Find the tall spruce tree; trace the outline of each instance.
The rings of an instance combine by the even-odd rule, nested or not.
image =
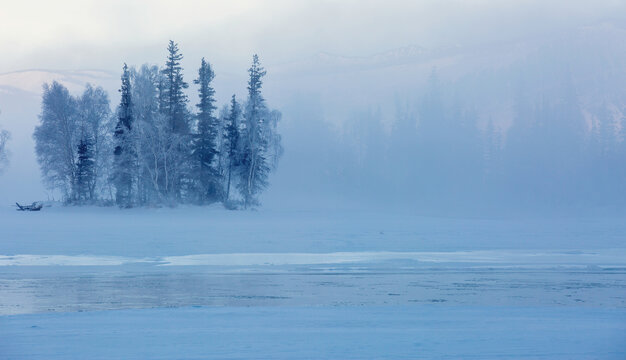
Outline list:
[[[116,190],[116,203],[121,207],[133,207],[133,187],[135,178],[136,154],[135,143],[133,133],[133,120],[130,73],[126,64],[124,64],[123,68],[120,103],[118,110],[118,121],[115,128],[114,138],[115,144],[114,154],[115,158],[113,178]]]
[[[262,83],[262,77],[267,73],[261,65],[258,57],[255,53],[251,67],[249,68],[248,97],[244,114],[244,121],[241,134],[241,147],[239,173],[240,180],[238,184],[238,187],[243,198],[245,208],[258,204],[258,195],[268,184],[268,176],[270,169],[267,159],[266,153],[268,144],[264,128],[268,113],[264,98],[261,93]]]
[[[202,57],[201,65],[198,72],[198,78],[194,80],[195,84],[199,85],[199,103],[195,106],[198,108],[197,121],[197,130],[194,136],[192,147],[192,156],[194,157],[193,170],[193,177],[196,183],[198,199],[200,203],[205,203],[215,201],[219,198],[220,189],[218,175],[214,163],[217,153],[218,119],[212,114],[216,109],[214,96],[216,92],[211,85],[215,75],[209,63]]]
[[[161,86],[161,106],[162,112],[168,116],[172,132],[182,134],[189,134],[189,126],[186,106],[188,99],[183,90],[188,88],[188,84],[183,80],[182,68],[179,61],[184,57],[180,52],[177,44],[170,40],[167,48],[168,54],[165,67],[162,71],[163,76],[163,82]]]
[[[216,119],[217,121],[216,126],[217,130],[216,141],[216,147],[217,151],[215,163],[215,169],[220,186],[221,200],[223,201],[226,193],[226,189],[225,185],[227,169],[226,169],[228,161],[226,145],[226,129],[230,111],[229,103],[222,106]]]
[[[183,200],[185,194],[190,195],[193,191],[193,185],[191,179],[192,160],[191,149],[190,116],[187,106],[188,99],[184,92],[188,85],[183,79],[182,68],[179,61],[184,57],[179,51],[178,45],[170,40],[168,47],[168,54],[165,67],[161,70],[162,80],[159,87],[160,110],[167,120],[170,133],[166,140],[166,147],[173,150],[169,157],[173,161],[169,161],[167,178],[171,179],[166,186],[166,197],[171,206]]]
[[[230,196],[231,180],[233,172],[239,161],[239,154],[238,150],[239,140],[239,131],[241,111],[241,107],[237,101],[234,93],[232,96],[231,103],[224,131],[223,150],[225,151],[226,165],[225,163],[226,171],[225,177],[226,181],[225,201],[227,204],[230,200]]]
[[[95,179],[96,175],[94,145],[93,141],[86,136],[79,141],[77,148],[77,153],[78,157],[76,167],[77,167],[76,172],[75,186],[76,190],[76,199],[79,203],[90,202],[94,200],[95,196],[94,189]]]

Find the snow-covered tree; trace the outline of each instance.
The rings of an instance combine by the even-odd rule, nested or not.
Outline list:
[[[160,183],[163,176],[162,162],[158,160],[161,150],[153,148],[157,145],[153,140],[155,123],[158,116],[165,117],[159,113],[158,88],[161,77],[158,67],[145,64],[138,70],[131,68],[131,81],[133,113],[135,117],[135,132],[137,141],[138,169],[137,197],[140,204],[152,204],[161,202],[161,188]]]
[[[137,140],[138,168],[139,173],[138,184],[138,203],[143,204],[162,204],[173,205],[180,201],[178,194],[181,165],[190,162],[185,156],[190,154],[180,151],[188,147],[188,135],[173,133],[169,116],[161,111],[160,104],[161,95],[160,86],[163,82],[163,75],[156,66],[142,65],[139,70],[131,69],[131,82],[133,105],[133,113],[135,120],[135,136]]]
[[[264,136],[267,140],[267,148],[266,150],[271,170],[276,170],[281,156],[283,155],[284,149],[282,145],[282,138],[278,131],[278,125],[282,117],[282,113],[277,110],[271,110],[267,115],[267,119],[264,123]]]
[[[80,202],[78,203],[93,201],[95,197],[96,169],[94,142],[88,137],[83,137],[79,142],[77,149],[77,155],[75,189],[76,197],[75,201]]]
[[[245,207],[258,204],[258,194],[267,187],[269,174],[281,153],[280,138],[276,133],[276,125],[280,117],[278,112],[270,112],[261,93],[262,79],[266,72],[260,63],[258,56],[255,54],[249,71],[248,96],[243,116],[244,120],[240,130],[240,159],[238,168],[240,181],[238,185]]]
[[[216,147],[217,151],[215,163],[215,169],[217,177],[220,182],[220,186],[221,200],[224,200],[226,193],[226,166],[228,162],[228,155],[226,149],[226,128],[230,112],[230,108],[228,104],[224,104],[221,108],[217,117],[217,122],[216,126],[217,130],[216,143]]]
[[[73,97],[65,87],[57,82],[44,86],[41,122],[35,131],[36,149],[44,180],[49,188],[61,191],[66,202],[77,204],[92,203],[104,199],[113,199],[121,207],[164,204],[173,205],[183,202],[209,203],[222,200],[228,207],[242,199],[245,207],[258,204],[258,195],[267,185],[269,173],[275,168],[282,153],[281,138],[276,129],[281,117],[280,111],[269,110],[261,93],[262,77],[266,74],[255,54],[250,72],[246,106],[239,105],[234,95],[228,105],[224,105],[219,117],[215,116],[215,91],[212,85],[215,74],[210,64],[203,57],[195,83],[198,87],[199,100],[195,118],[187,107],[188,100],[184,90],[189,86],[183,80],[180,54],[176,43],[170,41],[165,66],[144,65],[137,70],[124,64],[121,78],[120,103],[112,117],[107,93],[101,88],[88,85],[81,96]],[[5,145],[9,135],[5,132],[0,132],[0,164],[5,158]],[[231,204],[231,190],[234,186],[238,191],[235,202]]]
[[[230,108],[226,120],[223,125],[224,129],[223,133],[222,150],[224,157],[224,176],[226,181],[225,192],[225,201],[227,204],[230,200],[230,191],[233,172],[239,161],[239,154],[238,150],[239,140],[239,131],[241,119],[241,107],[237,101],[235,95],[233,95],[231,101]]]
[[[116,191],[116,203],[121,207],[132,207],[134,203],[133,190],[136,180],[136,143],[133,130],[134,122],[132,107],[131,85],[130,80],[130,73],[126,64],[124,64],[122,77],[121,93],[121,97],[120,104],[117,111],[118,115],[118,121],[115,128],[114,138],[115,144],[114,154],[115,156],[113,179]]]
[[[108,185],[108,180],[110,173],[112,162],[112,139],[111,135],[113,126],[109,100],[107,93],[100,87],[95,88],[88,83],[84,92],[77,100],[78,131],[79,141],[78,150],[82,142],[87,153],[82,156],[89,154],[92,163],[90,171],[89,182],[81,185],[81,192],[84,184],[87,189],[86,197],[83,195],[79,195],[81,202],[94,202],[99,196],[108,192],[111,197],[111,190]],[[78,153],[79,159],[82,154]]]
[[[170,140],[177,142],[174,149],[177,153],[174,157],[179,160],[171,164],[168,173],[173,182],[169,188],[171,192],[167,195],[173,201],[182,201],[184,193],[193,191],[193,187],[190,181],[191,153],[190,113],[187,107],[188,99],[183,89],[188,88],[188,84],[184,81],[180,61],[184,57],[179,51],[178,45],[170,40],[168,47],[168,54],[165,66],[161,71],[162,77],[159,83],[159,103],[160,112],[165,115],[169,124]],[[166,148],[171,148],[171,144],[167,144]]]
[[[51,85],[43,84],[42,111],[39,117],[41,122],[35,129],[34,135],[37,158],[42,172],[43,180],[49,189],[57,189],[61,191],[65,200],[71,202],[75,197],[76,164],[77,158],[76,153],[78,142],[77,136],[78,124],[76,101],[70,94],[66,87],[55,81]]]
[[[177,191],[178,191],[180,164],[184,163],[189,159],[183,158],[180,148],[186,145],[187,138],[179,134],[172,134],[170,130],[168,117],[158,112],[151,123],[147,123],[143,124],[141,136],[142,150],[142,164],[148,178],[147,179],[156,196],[153,202],[170,205],[174,205],[179,201]]]
[[[108,96],[102,88],[94,88],[89,84],[80,97],[72,97],[66,87],[55,81],[51,85],[45,84],[43,90],[42,112],[40,116],[40,123],[35,130],[36,152],[45,183],[50,189],[62,191],[64,201],[82,203],[95,201],[106,187],[108,172],[110,165],[110,112]]]
[[[178,45],[170,40],[167,50],[168,54],[166,64],[162,71],[163,77],[161,87],[161,111],[169,117],[170,124],[172,132],[182,134],[189,134],[189,121],[187,108],[186,106],[188,99],[183,90],[188,88],[188,84],[184,81],[180,61],[184,57],[179,51]]]
[[[217,144],[217,139],[219,131],[218,124],[218,119],[212,114],[216,109],[214,96],[215,92],[211,84],[215,75],[209,63],[203,57],[199,69],[198,78],[193,82],[198,85],[199,103],[195,106],[198,108],[197,119],[197,129],[193,137],[192,150],[192,155],[194,159],[192,163],[192,176],[196,189],[198,201],[201,203],[212,202],[218,200],[221,191],[215,161],[216,163],[218,153]]]

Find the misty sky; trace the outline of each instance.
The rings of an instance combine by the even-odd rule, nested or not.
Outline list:
[[[520,1],[453,0],[423,1],[380,1],[358,0],[332,1],[309,0],[241,1],[128,1],[120,0],[102,1],[80,0],[44,1],[3,1],[0,17],[0,73],[28,69],[103,69],[117,72],[122,61],[133,64],[161,62],[168,39],[178,41],[186,57],[195,59],[205,55],[221,69],[237,69],[248,64],[250,53],[259,52],[269,65],[298,60],[322,52],[353,56],[366,56],[374,53],[412,44],[428,47],[451,46],[469,46],[543,35],[547,32],[566,31],[573,27],[605,21],[620,21],[626,17],[626,1],[542,1],[538,0]]]

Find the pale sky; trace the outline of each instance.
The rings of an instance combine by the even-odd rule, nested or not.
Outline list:
[[[607,20],[620,21],[626,18],[626,1],[609,0],[597,1],[566,0],[552,1],[529,0],[499,1],[472,0],[402,1],[345,0],[341,1],[315,0],[292,1],[286,0],[260,1],[246,0],[230,1],[196,0],[160,1],[98,0],[18,1],[0,0],[0,73],[28,69],[103,69],[117,72],[122,61],[133,64],[161,62],[168,39],[179,42],[184,55],[195,59],[205,56],[223,67],[246,65],[252,52],[259,52],[266,63],[273,64],[302,59],[321,52],[353,56],[363,56],[412,44],[428,47],[459,45],[473,45],[541,35],[547,31],[565,31],[569,28]]]

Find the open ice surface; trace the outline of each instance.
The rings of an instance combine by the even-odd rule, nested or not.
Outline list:
[[[540,358],[551,359],[624,358],[626,291],[626,220],[615,218],[453,219],[370,211],[286,211],[228,212],[217,208],[133,209],[51,207],[39,213],[23,213],[0,208],[0,357],[9,359],[222,358],[342,358]]]

